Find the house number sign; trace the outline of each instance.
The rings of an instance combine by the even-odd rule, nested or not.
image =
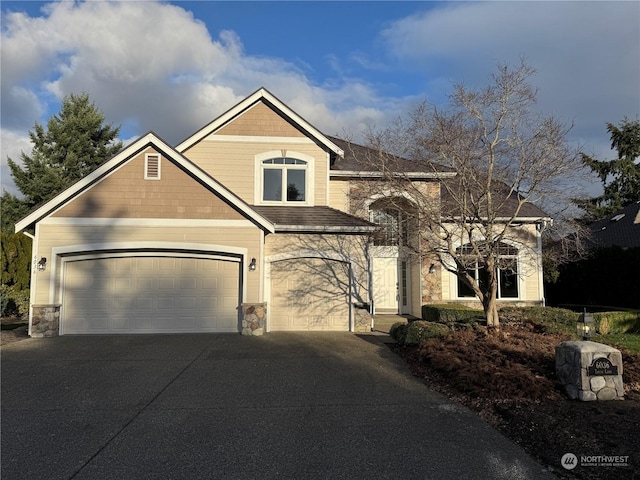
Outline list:
[[[590,376],[613,375],[618,375],[618,367],[612,364],[610,360],[605,358],[595,358],[592,363],[591,366],[587,367],[587,375]]]

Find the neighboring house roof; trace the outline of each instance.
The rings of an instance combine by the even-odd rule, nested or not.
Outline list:
[[[195,144],[222,127],[258,102],[263,101],[279,112],[285,117],[289,119],[296,127],[335,154],[339,156],[343,154],[342,150],[336,144],[267,90],[262,87],[189,137],[176,146],[177,152],[183,152]]]
[[[176,151],[151,131],[130,144],[109,160],[101,164],[98,168],[69,187],[16,223],[15,230],[18,232],[27,228],[53,212],[69,201],[88,189],[113,172],[147,147],[151,146],[178,164],[204,185],[262,228],[270,232],[274,232],[274,226],[236,195],[214,179],[196,165]]]
[[[379,162],[384,161],[388,170],[405,174],[411,178],[439,178],[456,175],[452,168],[429,162],[420,163],[397,156],[392,155],[367,147],[350,142],[331,136],[326,136],[344,152],[343,156],[337,156],[332,163],[330,172],[332,176],[372,175],[381,174]]]
[[[592,237],[591,240],[595,247],[605,247],[618,246],[624,248],[640,247],[640,199],[612,215],[592,223],[590,229]]]
[[[291,206],[254,206],[254,210],[274,224],[276,232],[294,232],[326,231],[346,233],[357,233],[373,231],[377,229],[376,225],[363,219],[348,214],[330,207],[322,206],[305,207]]]

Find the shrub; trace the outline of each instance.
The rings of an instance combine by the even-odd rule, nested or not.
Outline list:
[[[29,310],[30,290],[20,290],[14,285],[9,286],[5,285],[0,285],[0,314],[3,316],[21,316],[27,314]]]
[[[447,304],[443,305],[422,305],[422,319],[426,321],[438,323],[449,324],[457,322],[467,322],[471,320],[476,320],[484,317],[483,312],[463,305],[458,305]]]
[[[599,321],[597,330],[600,335],[606,335],[610,333],[611,331],[611,323],[608,316],[602,316]]]
[[[571,335],[575,335],[577,321],[580,314],[567,309],[548,307],[502,307],[499,312],[501,320],[505,322],[512,321],[535,324],[543,326],[548,333],[557,333]]]
[[[438,338],[443,337],[451,330],[445,325],[440,323],[436,323],[419,320],[408,323],[408,326],[404,343],[411,345],[415,345],[419,344],[424,340],[428,338]]]
[[[390,329],[389,334],[398,344],[404,344],[407,334],[408,327],[407,323],[403,322],[397,322],[392,325]]]

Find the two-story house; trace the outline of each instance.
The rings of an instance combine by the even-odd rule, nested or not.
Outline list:
[[[403,247],[412,233],[384,191],[371,190],[364,202],[354,200],[362,182],[377,181],[380,173],[356,160],[360,148],[320,132],[265,89],[260,89],[176,146],[171,146],[151,132],[141,137],[90,174],[18,222],[16,231],[33,231],[30,330],[32,336],[93,333],[243,332],[324,330],[369,331],[372,313],[403,313],[419,316],[423,303],[472,302],[469,291],[450,274],[420,255],[408,255]],[[532,207],[519,218],[519,228],[529,232],[525,246],[514,241],[504,251],[513,261],[499,297],[506,302],[541,304],[543,299],[539,224],[544,214]],[[414,163],[399,159],[396,168],[404,169],[413,182],[439,202],[442,182],[456,174],[445,167],[413,172]]]

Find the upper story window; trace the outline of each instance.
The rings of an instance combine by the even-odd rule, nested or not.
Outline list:
[[[261,165],[262,189],[262,202],[269,203],[285,203],[289,202],[296,203],[306,203],[308,195],[308,162],[300,159],[284,157],[263,160]]]
[[[501,242],[498,247],[499,256],[497,264],[498,284],[497,298],[519,298],[518,273],[518,249],[510,245]],[[472,262],[468,271],[473,278],[477,281],[482,288],[486,283],[488,278],[486,266],[477,261]],[[464,298],[475,297],[475,292],[458,277],[458,298]],[[471,256],[473,252],[471,245],[465,245],[457,249],[457,253],[464,255],[467,251]]]

